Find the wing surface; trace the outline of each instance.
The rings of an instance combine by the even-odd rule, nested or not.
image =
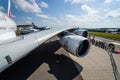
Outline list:
[[[0,44],[0,72],[2,71],[11,65],[19,60],[25,56],[30,52],[46,41],[56,35],[62,32],[67,30],[72,29],[71,27],[67,28],[53,27],[52,29],[41,31],[33,33],[27,35],[21,36],[20,40],[17,39],[17,40],[10,42],[2,44]]]

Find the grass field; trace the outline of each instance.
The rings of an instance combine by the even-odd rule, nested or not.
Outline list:
[[[110,39],[116,40],[120,41],[120,34],[115,34],[109,33],[97,32],[89,32],[90,35],[95,35],[96,36],[105,38]]]

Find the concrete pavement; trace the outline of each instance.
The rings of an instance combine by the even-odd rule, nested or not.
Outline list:
[[[79,76],[80,75],[79,77],[77,76],[72,79],[77,80],[115,80],[111,64],[110,59],[106,51],[100,48],[93,46],[92,46],[90,51],[88,55],[86,57],[82,58],[78,58],[72,55],[67,52],[62,48],[61,48],[56,52],[54,52],[58,54],[61,53],[71,58],[76,62],[78,63],[76,66],[76,67],[78,70],[79,71],[80,71],[79,66],[80,64],[83,68],[84,69],[80,72]],[[27,79],[29,80],[38,80],[42,77],[36,75],[34,75],[39,73],[36,71]],[[53,78],[51,79],[53,80],[59,80],[55,77]],[[43,78],[42,80],[47,80]],[[39,67],[38,70],[39,72]],[[53,74],[52,77],[54,76]],[[65,80],[67,79],[62,79]],[[47,79],[49,79],[48,77]],[[34,79],[33,78],[34,76]]]

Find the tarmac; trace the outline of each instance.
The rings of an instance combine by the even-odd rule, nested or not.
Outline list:
[[[92,45],[88,55],[84,56],[86,57],[79,58],[72,55],[63,49],[60,45],[57,37],[55,37],[46,42],[40,46],[35,50],[31,52],[32,53],[28,55],[14,64],[10,67],[4,71],[0,74],[1,78],[0,80],[115,80],[115,76],[114,76],[112,67],[109,55],[108,54],[105,50],[100,48],[93,45]],[[118,69],[119,72],[120,70],[120,62],[119,64],[120,59],[120,55],[118,54],[113,54],[113,56],[117,65]]]

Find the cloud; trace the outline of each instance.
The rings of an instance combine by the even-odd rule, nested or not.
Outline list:
[[[109,9],[104,9],[103,8],[104,12],[107,12],[111,10]]]
[[[82,4],[81,9],[87,13],[85,14],[81,14],[81,17],[84,22],[98,22],[101,18],[101,17],[97,15],[98,11],[92,8],[87,5],[83,5]]]
[[[63,23],[66,23],[68,25],[75,25],[81,23],[81,19],[80,16],[75,16],[71,14],[66,14],[64,18],[65,22]]]
[[[28,20],[32,20],[32,18],[31,17],[27,17]]]
[[[82,4],[81,9],[87,12],[87,14],[96,14],[97,12],[97,10],[93,9],[87,5],[83,5]]]
[[[41,1],[40,6],[46,8],[48,7],[48,4],[44,2],[42,2]]]
[[[46,15],[42,14],[37,14],[35,15],[41,18],[48,19],[50,18]]]
[[[103,3],[107,4],[112,2],[112,0],[105,0],[105,2]]]
[[[33,22],[29,20],[28,20],[24,22],[26,23],[24,24],[31,24]]]
[[[86,27],[89,26],[94,26],[96,25],[92,25],[90,24],[99,23],[102,19],[102,17],[98,15],[98,11],[95,9],[94,9],[87,5],[82,5],[81,8],[83,11],[84,12],[86,12],[86,15],[85,13],[78,15],[66,14],[64,19],[67,24],[67,25],[80,26]]]
[[[23,17],[25,16],[21,17],[26,20],[32,20],[32,18],[30,17]]]
[[[97,15],[98,11],[95,9],[94,9],[87,5],[82,5],[81,8],[83,11],[84,12],[86,12],[86,15],[85,13],[77,15],[69,14],[65,14],[63,18],[61,19],[61,23],[67,26],[80,26],[85,27],[89,26],[94,23],[99,22],[100,22],[101,18],[101,17]]]
[[[19,8],[25,12],[41,12],[41,9],[35,1],[36,0],[13,0],[14,4],[15,2],[16,8]]]
[[[4,9],[4,7],[2,6],[0,6],[0,10],[3,11]]]
[[[83,28],[92,27],[107,27],[105,28],[110,27],[116,27],[120,26],[120,22],[119,24],[120,19],[120,15],[118,16],[113,16],[116,17],[118,18],[119,16],[119,19],[112,19],[112,20],[107,18],[103,16],[100,16],[96,14],[97,15],[93,15],[91,16],[86,14],[82,14],[77,16],[70,14],[66,14],[64,18],[64,21],[62,21],[63,24],[69,26],[78,26]]]
[[[16,16],[12,14],[11,15],[12,18],[16,18]]]
[[[107,27],[105,28],[110,27],[108,28],[112,27],[116,27],[120,26],[120,23],[118,22],[113,22],[113,20],[107,19],[103,17],[101,17],[97,15],[95,16],[97,17],[93,16],[90,17],[86,15],[76,16],[68,14],[66,15],[65,16],[65,20],[64,18],[65,21],[60,22],[64,24],[64,25],[71,26],[78,26],[82,28],[89,28],[87,27],[91,28],[92,27],[96,28],[99,27],[97,28],[102,27]]]
[[[71,14],[65,14],[64,18],[65,22],[70,22],[74,23],[75,22],[79,22],[80,21],[81,23],[80,18],[81,20],[80,16],[75,16]]]
[[[65,22],[72,25],[81,25],[83,23],[94,23],[99,22],[100,18],[98,15],[91,16],[86,14],[83,14],[75,16],[71,14],[66,14],[64,18]]]
[[[105,0],[104,2],[105,6],[107,4],[113,3],[111,2],[119,3],[120,1],[120,0]]]
[[[71,4],[83,3],[88,2],[95,1],[93,0],[65,0],[65,2],[71,2]]]
[[[75,18],[74,17],[74,16],[70,14],[66,14],[65,17],[69,19]]]
[[[111,21],[108,21],[109,19],[108,20],[103,17],[104,16],[101,17],[97,15],[93,16],[89,16],[86,14],[76,15],[68,14],[63,15],[65,16],[57,17],[52,17],[49,19],[41,19],[41,22],[40,20],[39,25],[48,26],[62,27],[77,26],[82,28],[86,28],[91,27],[89,28],[94,27],[94,28],[101,27],[107,27],[105,28],[110,27],[116,27],[120,25],[120,23],[115,23]]]
[[[105,17],[112,18],[112,19],[119,18],[120,20],[120,9],[116,9],[116,10],[111,11],[113,10],[107,12],[105,15]]]

